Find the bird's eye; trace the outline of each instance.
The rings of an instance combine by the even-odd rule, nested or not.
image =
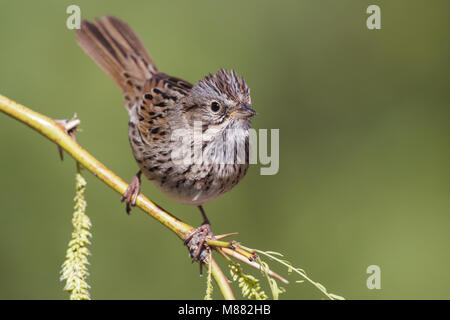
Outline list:
[[[212,111],[215,112],[219,111],[220,108],[220,104],[216,101],[214,101],[210,104],[212,105],[210,106]]]

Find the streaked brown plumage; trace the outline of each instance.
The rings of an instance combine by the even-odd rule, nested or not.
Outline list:
[[[229,72],[222,69],[214,74],[210,74],[193,85],[188,82],[159,71],[138,37],[128,25],[113,16],[105,16],[94,23],[82,21],[81,29],[77,31],[77,41],[86,53],[110,76],[123,92],[130,119],[129,124],[129,138],[134,156],[140,168],[123,199],[127,200],[127,212],[134,203],[140,187],[140,171],[163,192],[176,201],[186,204],[199,206],[204,218],[204,226],[196,231],[206,235],[210,233],[209,222],[205,215],[201,205],[225,193],[235,186],[245,176],[248,166],[248,130],[250,126],[250,119],[255,113],[251,106],[250,91],[243,78],[239,78],[234,71]],[[176,162],[173,155],[181,149],[180,142],[174,139],[174,135],[180,132],[190,148],[202,151],[202,162],[190,155],[189,162]],[[205,239],[201,237],[197,252],[192,254],[194,258],[198,258]],[[199,122],[201,130],[203,139],[199,140],[195,130]],[[237,151],[229,152],[226,146],[233,146]],[[192,239],[194,232],[187,239]]]

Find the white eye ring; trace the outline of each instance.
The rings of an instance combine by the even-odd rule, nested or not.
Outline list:
[[[210,107],[213,112],[218,112],[220,109],[220,105],[217,101],[213,101],[213,103],[212,101]]]

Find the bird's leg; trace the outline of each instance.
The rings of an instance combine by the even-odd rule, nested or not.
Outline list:
[[[184,241],[190,252],[190,255],[193,261],[200,261],[200,263],[207,258],[207,251],[211,249],[207,247],[205,242],[207,238],[215,239],[211,231],[211,226],[209,221],[202,206],[198,206],[203,218],[203,222],[201,226],[197,228],[190,231],[187,235]]]
[[[133,178],[130,184],[125,192],[121,198],[121,202],[125,201],[126,203],[126,210],[127,214],[130,214],[131,208],[131,206],[135,206],[136,204],[136,200],[140,192],[141,179],[140,178],[141,174],[141,170],[139,170],[135,176]]]
[[[210,223],[208,217],[207,217],[205,212],[201,204],[200,206],[198,206],[199,209],[201,213],[203,218],[203,222],[202,225],[208,226],[209,230],[210,228]]]

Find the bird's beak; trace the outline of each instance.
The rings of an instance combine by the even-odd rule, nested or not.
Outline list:
[[[245,119],[252,117],[256,115],[256,111],[249,105],[247,104],[243,104],[240,108],[236,110],[231,113],[231,116],[238,118]]]

